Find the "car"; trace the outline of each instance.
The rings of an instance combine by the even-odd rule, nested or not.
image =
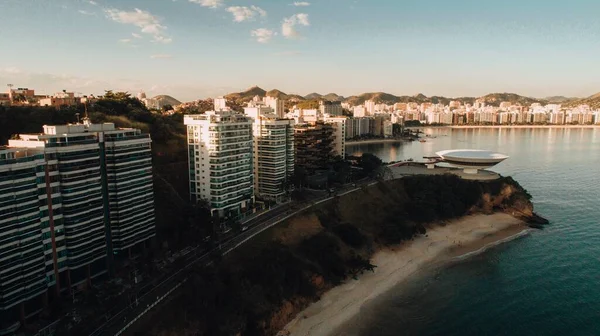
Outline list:
[[[242,226],[241,230],[242,232],[247,230],[248,228],[248,226]]]

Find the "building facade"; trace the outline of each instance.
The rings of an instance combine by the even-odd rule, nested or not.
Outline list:
[[[339,156],[343,159],[345,158],[346,152],[345,150],[346,144],[345,144],[348,126],[351,122],[349,118],[340,116],[335,117],[329,116],[325,116],[324,119],[325,122],[333,126],[334,130],[334,151],[333,156]]]
[[[253,121],[253,162],[254,184],[255,195],[262,199],[280,202],[287,199],[287,182],[294,172],[294,120],[264,116],[260,116]]]
[[[296,164],[310,171],[326,167],[334,156],[335,136],[335,131],[333,125],[322,122],[313,122],[296,125],[294,129],[295,134]]]
[[[204,114],[198,115],[184,115],[184,123],[187,127],[190,200],[194,202],[206,201],[211,209],[211,213],[220,217],[235,217],[248,210],[254,200],[252,126],[252,119],[244,115],[229,111],[209,111]]]
[[[3,263],[34,265],[29,253],[15,253],[27,247],[29,243],[40,245],[31,249],[41,251],[43,262],[35,271],[43,275],[43,286],[32,288],[29,283],[39,284],[38,277],[33,271],[21,272],[21,281],[25,286],[14,295],[6,295],[13,292],[5,289],[7,279],[0,275],[0,299],[9,298],[8,304],[0,303],[0,309],[10,309],[11,305],[22,304],[34,295],[39,295],[42,287],[46,290],[53,287],[55,293],[90,284],[93,278],[112,270],[113,255],[122,252],[155,236],[154,209],[150,136],[137,129],[116,129],[113,123],[93,124],[86,120],[83,124],[52,126],[45,126],[42,134],[22,134],[16,139],[9,140],[9,146],[0,152],[0,209],[5,215],[6,228],[14,227],[5,245],[0,242],[0,268],[5,269]],[[35,201],[37,208],[37,217],[35,207],[22,208]]]

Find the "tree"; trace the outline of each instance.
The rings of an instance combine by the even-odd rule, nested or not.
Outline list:
[[[378,173],[380,168],[382,167],[382,160],[376,156],[370,153],[364,153],[360,158],[359,162],[359,166],[362,168],[364,173],[368,175],[374,175]]]

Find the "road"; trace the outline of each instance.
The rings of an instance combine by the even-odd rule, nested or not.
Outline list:
[[[192,251],[183,257],[182,267],[154,286],[150,284],[140,290],[132,305],[123,309],[114,315],[105,323],[88,335],[93,336],[98,336],[102,335],[113,336],[121,335],[139,319],[165,299],[182,285],[187,279],[188,272],[194,264],[209,265],[211,261],[211,255],[214,251],[206,252],[195,246]],[[302,203],[289,203],[278,206],[268,211],[242,222],[243,226],[250,227],[245,231],[220,243],[220,251],[224,256],[260,233],[289,218],[316,205],[332,199],[336,196],[341,196],[359,190],[362,186],[375,184],[376,182],[366,180],[357,183],[356,186],[348,185],[337,190],[333,196],[328,195]]]

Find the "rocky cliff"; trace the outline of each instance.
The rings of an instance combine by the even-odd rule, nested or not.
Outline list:
[[[316,301],[324,292],[348,278],[373,269],[369,259],[377,249],[389,245],[396,245],[413,238],[416,233],[425,233],[425,225],[440,222],[474,213],[505,212],[536,224],[544,221],[534,213],[531,197],[516,181],[509,177],[490,182],[466,181],[452,175],[442,176],[418,176],[380,183],[321,204],[261,234],[210,269],[198,269],[193,272],[180,295],[158,313],[147,330],[154,335],[274,335],[310,303]]]

